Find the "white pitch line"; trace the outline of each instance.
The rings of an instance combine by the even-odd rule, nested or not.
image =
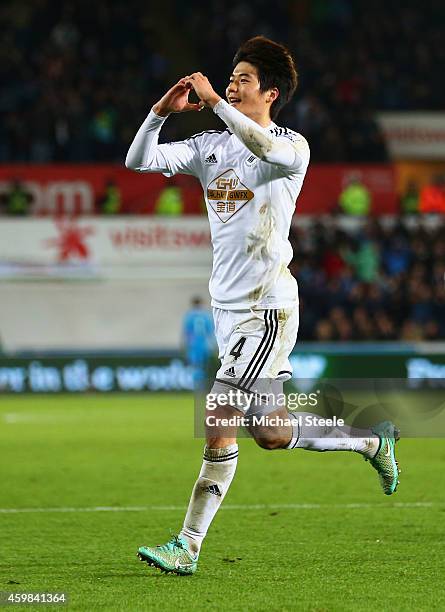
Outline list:
[[[427,508],[444,506],[445,502],[397,502],[387,504],[359,503],[337,504],[298,503],[294,504],[246,504],[224,505],[219,509],[226,510],[282,510],[331,509],[364,509],[368,508],[389,509],[412,508]],[[0,508],[0,514],[39,513],[72,513],[105,512],[135,512],[158,511],[184,511],[188,508],[185,506],[163,506],[137,506],[115,507],[106,506],[86,507],[59,507],[37,508]]]

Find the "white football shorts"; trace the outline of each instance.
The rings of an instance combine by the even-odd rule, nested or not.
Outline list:
[[[240,310],[228,310],[213,308],[213,315],[221,365],[217,372],[215,382],[211,393],[223,393],[225,389],[238,389],[246,393],[266,393],[273,388],[277,389],[277,381],[281,384],[292,377],[292,369],[288,358],[296,343],[299,321],[298,301],[294,307],[282,309]],[[239,405],[235,405],[240,411],[247,412]]]

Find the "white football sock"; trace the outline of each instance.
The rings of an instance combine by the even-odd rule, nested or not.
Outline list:
[[[204,450],[203,464],[197,481],[194,486],[183,526],[180,535],[188,541],[192,553],[199,553],[202,542],[212,521],[224,498],[233,478],[236,469],[238,453],[238,445],[234,444],[224,448],[212,449],[206,446]]]
[[[357,452],[365,456],[370,458],[374,457],[379,447],[380,441],[378,436],[374,434],[369,430],[354,428],[346,425],[341,427],[335,427],[319,425],[307,424],[306,417],[315,417],[322,418],[317,415],[307,412],[295,412],[289,414],[299,422],[293,428],[293,433],[291,441],[286,448],[290,450],[296,448],[301,448],[314,451],[350,451]]]

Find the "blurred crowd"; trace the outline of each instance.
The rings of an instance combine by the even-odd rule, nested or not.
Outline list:
[[[378,340],[398,340],[411,341],[445,339],[445,223],[437,218],[429,228],[420,223],[401,223],[389,226],[371,220],[358,229],[347,231],[332,223],[315,222],[309,226],[299,227],[298,216],[290,234],[295,254],[290,269],[299,282],[301,312],[300,339],[325,341]]]
[[[251,2],[224,0],[167,2],[161,7],[135,0],[105,0],[95,3],[78,0],[72,3],[43,0],[24,2],[6,0],[0,4],[0,161],[122,161],[135,132],[150,106],[178,75],[179,52],[191,62],[189,67],[206,71],[221,94],[226,84],[233,55],[240,42],[253,35],[264,34],[289,45],[296,58],[300,76],[299,94],[279,118],[280,123],[301,131],[310,140],[313,161],[383,161],[387,158],[385,144],[374,118],[375,110],[444,109],[445,93],[440,76],[445,70],[445,50],[442,33],[445,5],[437,0],[430,0],[427,6],[393,0],[359,1],[337,0],[277,0],[272,4],[264,0]],[[169,135],[178,138],[191,135],[186,122],[179,123]]]
[[[423,6],[411,1],[401,3],[396,0],[376,0],[372,2],[347,0],[276,0],[272,5],[266,0],[257,0],[252,3],[215,1],[202,4],[192,0],[193,9],[187,12],[186,24],[199,47],[201,56],[206,57],[209,72],[214,76],[225,73],[232,57],[232,51],[240,41],[259,32],[286,43],[294,53],[300,75],[300,83],[297,98],[278,118],[281,123],[298,129],[310,141],[312,158],[318,161],[383,161],[387,158],[385,144],[374,118],[375,110],[444,109],[445,92],[437,76],[445,71],[445,54],[442,25],[445,14],[445,3],[433,0]]]
[[[0,25],[2,32],[0,43],[0,162],[25,160],[35,162],[60,161],[122,161],[134,134],[135,126],[146,114],[150,101],[159,97],[167,85],[166,70],[167,60],[158,50],[157,32],[147,5],[129,0],[110,0],[93,3],[80,0],[69,4],[52,0],[34,0],[30,2],[17,2],[10,0],[0,4]]]

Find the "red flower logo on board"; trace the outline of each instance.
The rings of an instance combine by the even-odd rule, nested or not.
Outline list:
[[[90,226],[85,226],[81,227],[73,221],[67,220],[56,220],[55,224],[59,232],[58,237],[45,240],[46,247],[54,247],[58,249],[58,262],[67,262],[76,259],[83,261],[88,259],[90,254],[90,250],[86,241],[87,237],[93,235],[95,231],[94,227]]]

